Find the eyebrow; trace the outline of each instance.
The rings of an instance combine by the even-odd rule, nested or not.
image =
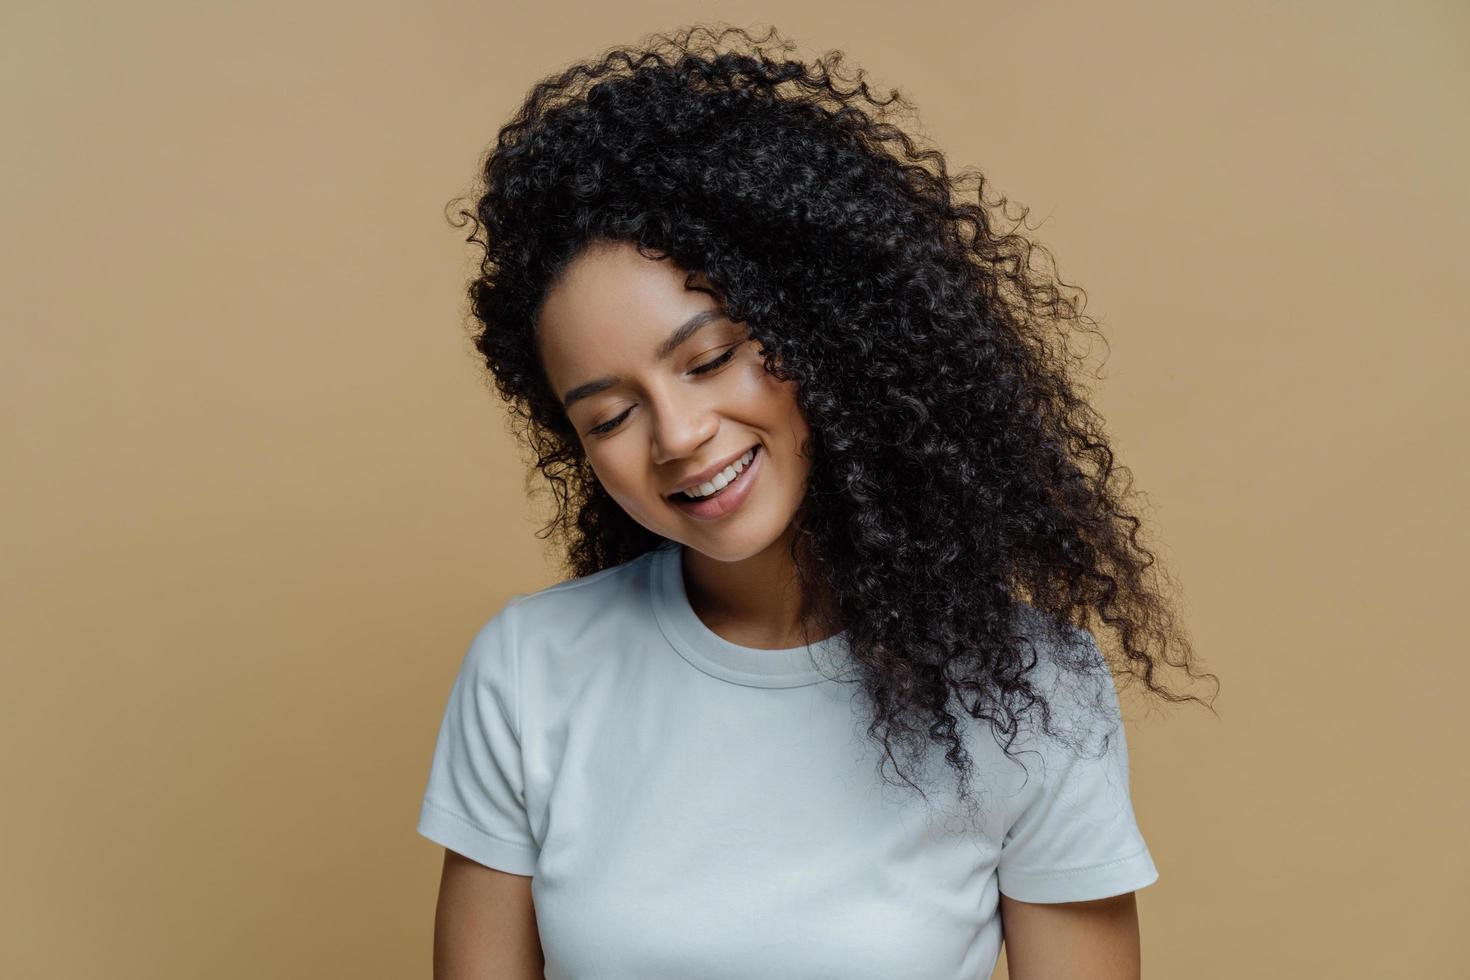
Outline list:
[[[679,347],[693,335],[709,323],[726,318],[723,310],[716,308],[702,311],[692,316],[668,335],[654,350],[655,361],[664,361],[671,357]],[[577,385],[566,392],[562,397],[563,408],[567,409],[576,401],[589,397],[622,383],[624,379],[616,376],[605,376]]]

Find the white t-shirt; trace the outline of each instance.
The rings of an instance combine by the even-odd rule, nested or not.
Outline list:
[[[511,599],[475,634],[447,700],[416,830],[429,839],[489,867],[530,876],[547,977],[553,980],[809,980],[813,978],[963,980],[991,976],[1002,940],[997,891],[1029,903],[1096,899],[1143,888],[1159,877],[1131,810],[1126,741],[1110,676],[1094,693],[1117,724],[1100,758],[1104,724],[1081,754],[1026,728],[1012,747],[1026,768],[1005,757],[984,723],[962,715],[980,813],[961,811],[942,748],[917,782],[931,795],[933,811],[907,786],[882,783],[860,689],[842,672],[843,632],[806,647],[768,651],[733,644],[706,627],[688,603],[682,572],[683,545],[670,542],[630,562]],[[1079,700],[1048,683],[1041,687],[1059,713]],[[1091,634],[1078,634],[1102,664]],[[1049,662],[1040,643],[1039,677]]]

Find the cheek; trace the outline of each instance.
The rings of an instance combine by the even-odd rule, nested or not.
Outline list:
[[[759,405],[763,414],[773,418],[785,418],[793,414],[800,415],[796,405],[797,384],[793,381],[782,381],[764,370],[763,365],[758,359],[748,365],[740,381],[741,397],[747,400],[747,404]]]
[[[646,445],[635,449],[636,439],[625,434],[620,438],[613,440],[618,446],[601,447],[595,456],[589,454],[589,462],[603,490],[626,512],[634,515],[643,513],[648,509],[647,498],[650,493],[657,495],[657,489],[646,485],[648,467]]]
[[[782,431],[789,433],[794,448],[799,450],[809,433],[809,427],[799,407],[797,399],[797,386],[794,381],[782,382],[767,378],[769,391],[767,395],[782,423]]]

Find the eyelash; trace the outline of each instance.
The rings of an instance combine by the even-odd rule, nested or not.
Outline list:
[[[691,369],[690,373],[698,375],[708,373],[729,362],[734,356],[739,345],[732,347],[719,357],[696,368]],[[619,425],[631,411],[631,407],[609,421],[589,430],[589,434],[596,435],[604,434],[611,431]]]

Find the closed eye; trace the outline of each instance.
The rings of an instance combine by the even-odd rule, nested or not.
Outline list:
[[[631,411],[631,407],[613,419],[589,430],[589,434],[598,435],[605,433],[616,427]]]
[[[740,344],[736,344],[720,356],[702,365],[690,369],[691,374],[702,375],[717,369],[730,361],[734,356]],[[600,435],[609,432],[620,424],[632,410],[629,408],[619,415],[605,423],[588,430],[590,435]]]
[[[695,368],[691,369],[690,373],[697,374],[703,374],[713,370],[726,363],[734,356],[737,346],[732,347],[722,355],[705,364]]]

